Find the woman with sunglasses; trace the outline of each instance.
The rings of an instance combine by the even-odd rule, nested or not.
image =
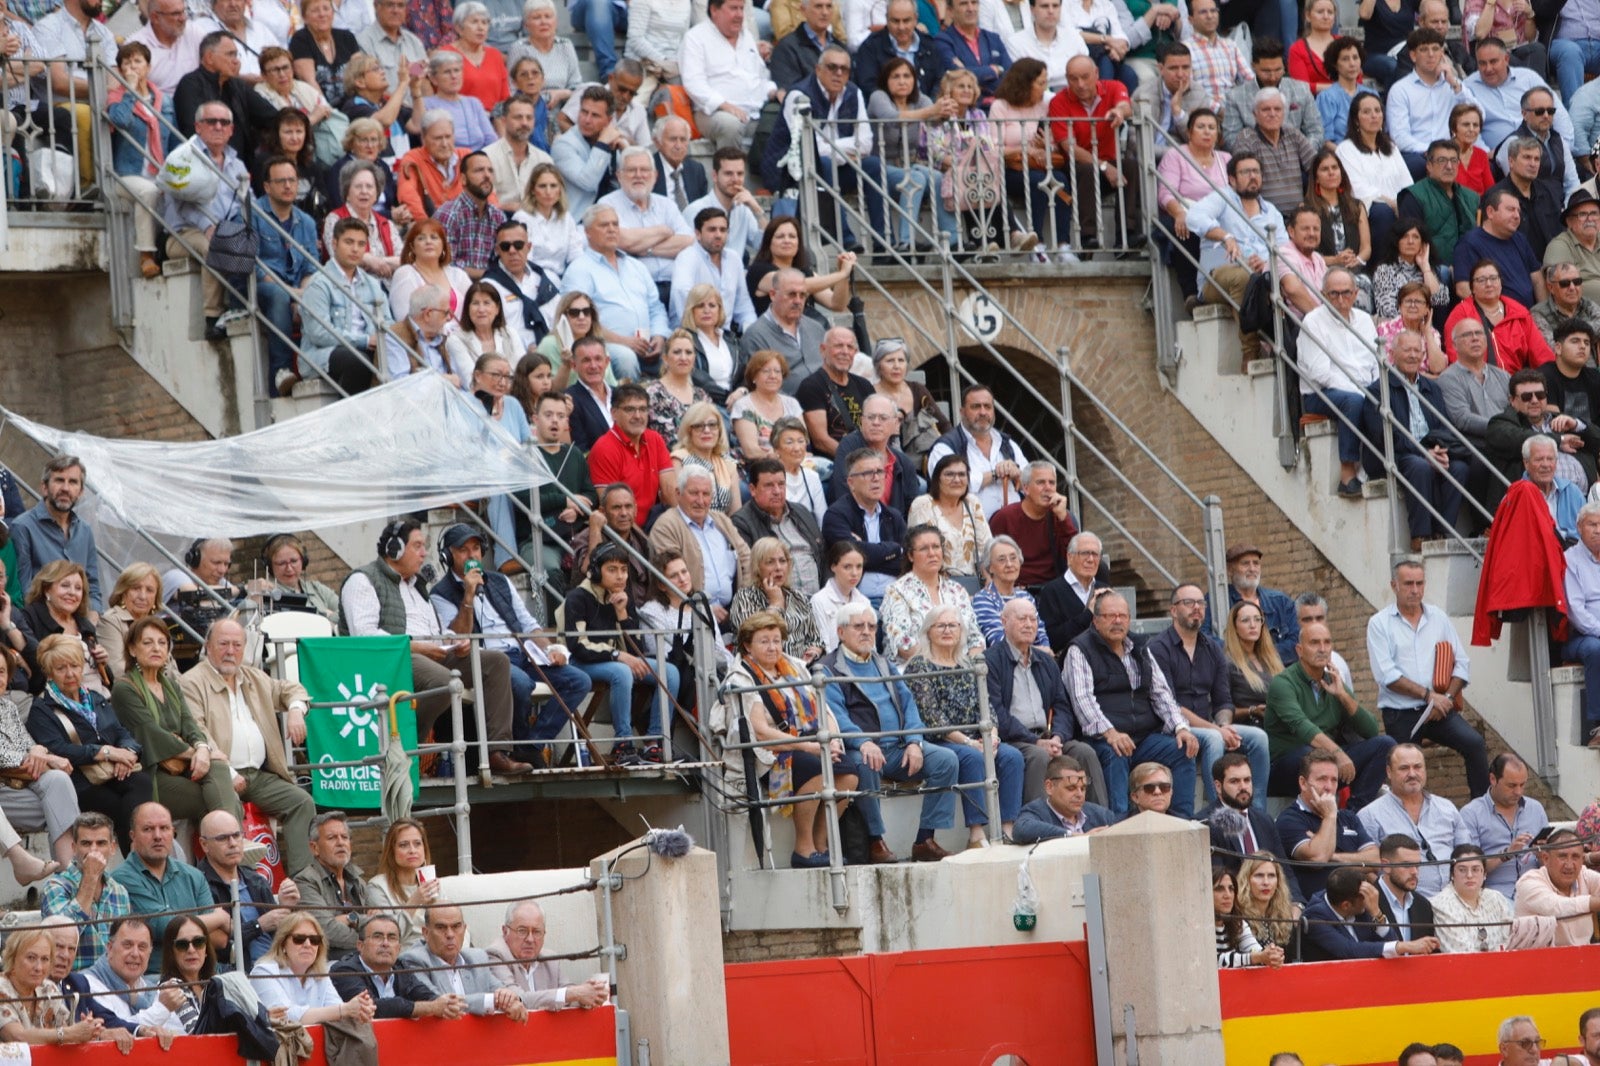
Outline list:
[[[1453,363],[1456,357],[1452,335],[1457,324],[1471,317],[1479,319],[1488,335],[1487,363],[1501,367],[1510,375],[1524,367],[1537,367],[1555,360],[1554,353],[1544,339],[1526,306],[1503,293],[1503,279],[1500,266],[1490,259],[1480,259],[1472,268],[1469,275],[1470,295],[1455,306],[1446,320],[1443,332],[1446,354]]]
[[[201,1016],[212,978],[216,973],[216,955],[205,926],[192,915],[182,915],[169,922],[162,935],[160,988],[156,1004],[141,1013],[147,1024],[171,1031],[194,1035],[218,1031],[201,1027]],[[269,1024],[263,1007],[263,1022]]]
[[[571,345],[586,336],[603,337],[598,309],[590,295],[578,290],[563,295],[557,303],[556,325],[537,346],[537,351],[550,362],[553,389],[565,391],[572,378]],[[609,389],[617,383],[614,373],[608,363],[603,380]],[[561,326],[564,321],[566,329]]]
[[[334,1020],[369,1023],[375,1015],[376,1005],[365,992],[349,1001],[342,1001],[327,973],[327,945],[320,923],[309,913],[298,913],[281,923],[266,954],[250,972],[251,986],[274,1019],[281,1018],[307,1025]]]

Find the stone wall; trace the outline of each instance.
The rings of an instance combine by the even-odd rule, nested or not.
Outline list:
[[[779,961],[793,959],[856,955],[861,953],[860,930],[853,928],[821,928],[782,930],[744,930],[725,932],[722,937],[725,962],[731,963]]]

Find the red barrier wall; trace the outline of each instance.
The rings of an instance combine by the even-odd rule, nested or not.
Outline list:
[[[1467,1066],[1493,1066],[1500,1061],[1495,1035],[1501,1021],[1516,1014],[1532,1016],[1549,1045],[1542,1057],[1577,1050],[1577,1018],[1586,1008],[1600,1005],[1600,949],[1600,945],[1510,952],[1413,957],[1355,962],[1304,964],[1279,969],[1222,970],[1219,975],[1227,1062],[1265,1063],[1274,1051],[1296,1051],[1308,1063],[1338,1062],[1343,1066],[1385,1066],[1396,1061],[1399,1051],[1411,1041],[1454,1043],[1467,1053]]]
[[[1019,1055],[1031,1066],[1092,1066],[1094,1047],[1086,944],[1079,942],[1051,942],[1032,945],[930,951],[731,965],[725,967],[732,1066],[986,1066],[1003,1054]]]
[[[448,1022],[433,1020],[389,1020],[374,1023],[382,1066],[443,1066],[469,1060],[473,1066],[616,1066],[614,1009],[532,1012],[523,1026],[502,1017],[468,1017]],[[124,1058],[110,1043],[61,1047],[45,1046],[32,1048],[33,1066],[226,1066],[239,1063],[236,1039],[230,1035],[178,1038],[169,1052],[162,1052],[154,1039],[139,1039],[130,1055]],[[316,1045],[310,1066],[326,1066],[321,1026],[308,1027]]]

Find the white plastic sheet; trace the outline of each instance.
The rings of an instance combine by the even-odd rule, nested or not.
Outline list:
[[[181,443],[110,439],[63,431],[5,412],[8,422],[52,452],[76,454],[85,463],[88,486],[85,502],[92,523],[178,537],[243,537],[283,530],[313,530],[372,520],[536,486],[550,480],[545,468],[485,414],[478,400],[456,388],[436,373],[411,375],[305,415],[236,437]]]

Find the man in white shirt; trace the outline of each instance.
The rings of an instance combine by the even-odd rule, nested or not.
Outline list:
[[[1031,17],[1025,17],[1023,28],[1012,33],[1009,21],[1001,34],[1013,59],[1027,57],[1037,59],[1045,64],[1050,92],[1054,93],[1066,88],[1066,64],[1074,56],[1088,54],[1088,47],[1074,25],[1061,23],[1062,0],[1031,0],[1027,5],[1015,5],[1019,11],[1031,12]],[[1014,6],[1006,0],[1000,0],[982,10],[986,11],[1001,6]],[[980,27],[1002,32],[997,28],[985,25],[980,14]]]
[[[148,81],[161,90],[162,94],[170,99],[180,79],[199,66],[199,42],[214,26],[207,20],[189,21],[184,0],[151,0],[147,12],[149,23],[128,37],[128,41],[142,43],[151,51]]]
[[[619,223],[619,248],[643,264],[656,284],[663,304],[668,301],[673,273],[673,262],[680,252],[694,243],[694,232],[669,198],[653,193],[657,174],[650,149],[633,145],[623,150],[619,156],[617,169],[619,188],[600,199],[598,204],[616,209]]]
[[[685,322],[689,292],[699,284],[709,284],[717,288],[722,300],[725,322],[736,324],[741,332],[755,321],[757,317],[745,283],[743,262],[737,251],[727,250],[728,218],[719,206],[701,209],[694,219],[696,241],[674,259],[668,308],[670,322],[675,329]],[[686,328],[694,328],[692,315]]]
[[[1424,28],[1412,31],[1405,44],[1413,63],[1413,72],[1398,80],[1390,90],[1386,108],[1386,125],[1396,147],[1400,150],[1414,180],[1421,180],[1425,173],[1427,147],[1433,141],[1450,138],[1449,115],[1456,104],[1471,102],[1471,97],[1446,61],[1444,40],[1436,31]]]
[[[212,0],[212,19],[199,23],[204,30],[224,29],[239,41],[240,79],[252,85],[261,79],[260,54],[266,48],[283,46],[269,26],[248,16],[249,0]]]
[[[1324,277],[1322,291],[1329,304],[1316,307],[1303,320],[1299,356],[1302,403],[1308,413],[1326,415],[1334,420],[1339,439],[1340,477],[1338,495],[1359,499],[1361,490],[1358,473],[1361,452],[1358,431],[1366,401],[1366,388],[1379,374],[1376,327],[1370,315],[1355,307],[1356,285],[1352,273],[1342,268],[1331,268]]]
[[[468,1013],[475,1015],[504,1014],[519,1023],[526,1020],[528,1008],[517,989],[497,982],[489,967],[489,957],[485,951],[464,946],[466,928],[461,907],[441,899],[424,910],[423,944],[414,946],[401,953],[398,962],[399,969],[426,970],[422,975],[431,986],[445,994],[461,997]]]
[[[520,208],[523,194],[532,171],[537,165],[553,161],[547,153],[530,143],[537,105],[533,98],[517,92],[506,102],[502,136],[484,149],[493,166],[495,191],[500,207],[508,216]]]
[[[717,147],[747,147],[754,135],[762,106],[769,100],[776,100],[780,95],[755,42],[743,33],[747,0],[708,0],[708,18],[684,35],[680,67],[683,85],[693,101],[698,128]]]
[[[711,188],[707,195],[693,201],[684,210],[684,216],[691,224],[706,207],[718,207],[728,215],[727,246],[747,263],[751,262],[759,248],[761,237],[768,220],[757,199],[746,186],[747,158],[741,148],[718,148],[712,158]]]

